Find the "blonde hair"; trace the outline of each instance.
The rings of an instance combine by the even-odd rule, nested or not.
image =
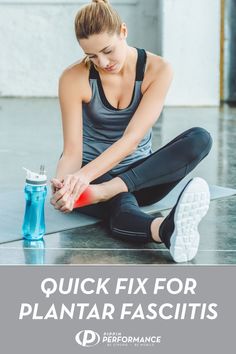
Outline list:
[[[75,26],[75,32],[77,40],[84,39],[88,39],[92,35],[107,32],[112,35],[116,33],[119,34],[121,29],[122,22],[120,17],[118,13],[112,8],[107,0],[93,0],[90,4],[84,6],[80,9],[76,15],[74,24]],[[90,60],[86,55],[83,61],[87,67],[90,67]]]

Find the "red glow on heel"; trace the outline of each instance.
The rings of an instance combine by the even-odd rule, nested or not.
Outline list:
[[[74,208],[82,207],[87,205],[91,204],[92,200],[92,194],[90,188],[88,187],[80,196],[75,202],[74,204]]]

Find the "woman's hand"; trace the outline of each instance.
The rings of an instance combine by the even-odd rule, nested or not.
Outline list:
[[[50,180],[51,184],[52,197],[59,189],[61,189],[63,186],[63,180],[61,181],[58,179],[54,178]]]
[[[62,186],[59,190],[54,189],[56,190],[52,197],[50,202],[54,207],[62,212],[67,213],[72,211],[75,202],[85,190],[88,186],[90,182],[86,176],[85,176],[81,170],[74,174],[67,175],[64,179],[63,183],[56,179],[51,179],[51,181],[56,189],[58,185],[59,186],[58,182],[60,182]]]
[[[55,193],[59,191],[62,188],[64,184],[63,185],[63,180],[60,181],[60,180],[56,178],[53,178],[50,180],[51,184],[51,196],[50,203],[57,209],[59,209],[59,207],[56,203],[55,198]]]

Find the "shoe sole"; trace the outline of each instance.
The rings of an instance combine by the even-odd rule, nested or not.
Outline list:
[[[196,256],[198,249],[200,236],[198,230],[198,225],[201,220],[206,214],[209,208],[210,200],[210,194],[208,185],[206,181],[200,177],[196,177],[188,184],[180,198],[175,210],[174,219],[175,228],[170,240],[170,252],[175,262],[187,262],[191,260]]]

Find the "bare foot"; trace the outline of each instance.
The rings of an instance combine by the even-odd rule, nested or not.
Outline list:
[[[95,204],[99,202],[104,201],[103,190],[100,185],[101,184],[96,184],[92,185],[89,185],[86,189],[80,196],[78,199],[74,204],[74,208],[77,208],[82,207],[88,205]]]
[[[92,184],[88,186],[86,190],[82,193],[78,200],[74,203],[74,208],[76,208],[105,201],[110,199],[114,196],[122,192],[127,192],[128,190],[127,186],[126,185],[123,181],[123,180],[118,177],[116,177],[110,180],[110,181],[98,184]]]

